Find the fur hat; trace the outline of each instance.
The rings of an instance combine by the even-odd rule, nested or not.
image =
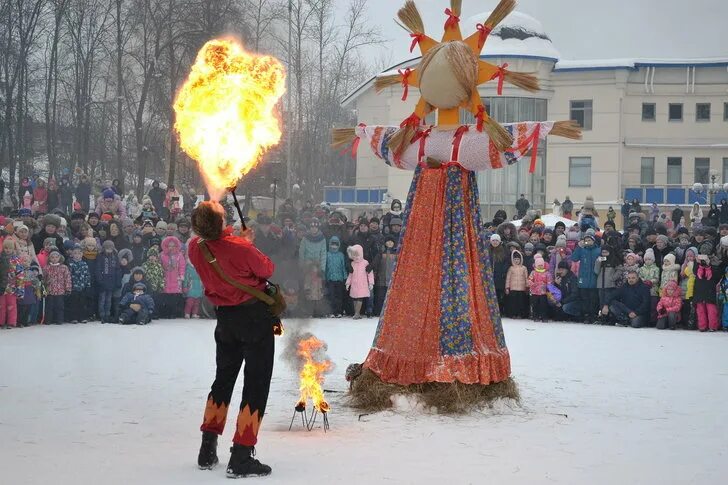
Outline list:
[[[529,251],[533,252],[535,248],[533,243],[529,242],[524,245],[524,251]]]
[[[562,234],[557,237],[557,239],[555,245],[558,248],[567,246],[567,240],[566,235]]]
[[[113,241],[109,240],[105,240],[102,245],[102,249],[105,251],[109,249],[114,250],[115,250],[115,246]]]
[[[657,242],[661,242],[666,246],[670,245],[669,244],[669,239],[667,236],[663,235],[659,235],[658,237],[657,235]]]
[[[644,255],[644,259],[645,263],[649,262],[653,262],[654,263],[656,259],[655,256],[654,251],[650,248],[649,248],[645,251]]]
[[[134,260],[132,251],[130,249],[124,248],[119,251],[118,256],[119,261],[123,260],[121,259],[126,259],[128,264],[129,263],[130,263]]]
[[[165,221],[161,220],[157,222],[156,227],[158,229],[163,230],[167,230],[167,224]]]
[[[49,225],[53,225],[54,226],[58,229],[61,225],[61,217],[57,215],[53,214],[48,214],[44,216],[43,221],[43,226],[44,228]]]

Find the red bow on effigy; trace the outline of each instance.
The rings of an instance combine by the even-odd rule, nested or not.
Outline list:
[[[498,79],[497,94],[501,96],[503,88],[503,83],[505,78],[506,72],[506,68],[508,67],[508,63],[504,63],[503,65],[499,66],[497,72],[489,79],[491,80]]]
[[[409,36],[413,38],[410,48],[410,52],[414,51],[415,46],[419,45],[422,40],[424,39],[425,35],[421,33],[413,33]]]
[[[454,13],[448,8],[445,9],[445,14],[448,15],[448,19],[445,23],[445,29],[456,27],[460,20],[459,16],[454,15]]]
[[[492,29],[480,23],[476,25],[476,29],[477,29],[479,33],[478,46],[481,50],[487,38],[487,36],[491,33]]]
[[[485,115],[485,109],[483,105],[479,105],[475,117],[477,121],[476,126],[477,131],[481,132],[483,131],[483,127]]]
[[[397,71],[402,77],[402,85],[404,89],[403,95],[401,99],[403,101],[407,100],[408,92],[408,79],[412,71],[410,68],[406,68],[403,72],[401,69]]]

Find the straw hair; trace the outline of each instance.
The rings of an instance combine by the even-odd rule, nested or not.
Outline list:
[[[387,88],[393,86],[397,85],[401,85],[402,81],[402,76],[399,74],[390,74],[376,77],[374,83],[375,91],[378,93]]]
[[[532,73],[523,73],[510,71],[506,70],[504,74],[504,80],[513,85],[530,92],[537,92],[540,90],[538,78]]]
[[[454,15],[460,17],[461,13],[462,0],[451,0],[451,10],[453,14]]]
[[[428,383],[405,386],[383,382],[379,377],[370,370],[365,368],[360,375],[353,380],[348,398],[348,404],[353,407],[364,411],[375,412],[393,407],[392,397],[398,395],[416,395],[426,407],[434,407],[438,413],[452,415],[465,414],[491,404],[499,398],[512,399],[520,403],[520,395],[516,382],[511,378],[504,381],[487,385],[475,384],[464,384],[459,382],[447,383]]]
[[[332,130],[332,139],[331,146],[334,148],[341,148],[348,145],[352,143],[356,137],[355,128],[336,128]]]
[[[513,139],[509,132],[501,125],[491,118],[487,118],[484,122],[484,131],[488,134],[490,139],[494,144],[498,151],[502,152],[511,147]]]
[[[396,155],[400,155],[409,145],[415,134],[415,129],[411,126],[408,125],[398,129],[390,138],[388,145],[389,149]]]
[[[405,29],[412,33],[424,33],[424,24],[421,16],[413,0],[407,0],[402,8],[398,11],[397,16]]]
[[[516,4],[516,0],[501,0],[500,2],[492,12],[484,24],[491,29],[495,28],[501,21],[515,9]]]
[[[549,134],[555,136],[557,136],[575,140],[580,140],[582,137],[582,132],[581,128],[578,123],[572,120],[567,121],[561,121],[555,122],[552,129]]]

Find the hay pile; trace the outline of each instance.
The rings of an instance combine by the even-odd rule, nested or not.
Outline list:
[[[505,381],[488,385],[453,383],[436,383],[416,384],[405,386],[383,382],[379,377],[370,370],[365,368],[360,375],[352,381],[351,390],[348,397],[348,404],[353,407],[362,411],[375,412],[391,408],[393,404],[391,398],[396,395],[417,395],[423,404],[428,407],[435,407],[440,414],[465,414],[490,404],[498,398],[510,398],[520,402],[520,395],[516,382],[511,378]]]

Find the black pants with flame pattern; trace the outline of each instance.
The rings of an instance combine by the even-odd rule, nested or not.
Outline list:
[[[233,442],[240,445],[253,446],[257,443],[258,430],[266,408],[272,374],[274,358],[274,338],[272,326],[275,320],[266,304],[257,300],[252,303],[245,303],[237,306],[217,307],[217,325],[215,331],[216,353],[216,376],[207,400],[201,431],[216,432],[219,436],[223,432],[232,395],[239,372],[244,363],[244,385]]]

